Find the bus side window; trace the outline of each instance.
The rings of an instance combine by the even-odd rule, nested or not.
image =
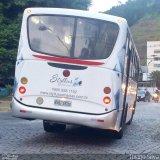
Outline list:
[[[135,68],[134,59],[135,55],[134,48],[132,50],[132,79],[135,80]]]
[[[130,52],[129,45],[129,38],[127,34],[126,43],[126,47],[125,45],[126,51],[125,60],[124,71],[124,75],[127,76],[128,64],[129,56]]]
[[[132,80],[133,78],[133,47],[131,45],[130,56],[130,69],[129,76]]]
[[[132,63],[133,69],[132,67],[133,71],[133,80],[136,80],[136,63],[135,56],[136,58],[135,50],[133,50],[133,56]]]
[[[138,81],[139,72],[139,68],[138,63],[137,56],[135,56],[135,80]]]

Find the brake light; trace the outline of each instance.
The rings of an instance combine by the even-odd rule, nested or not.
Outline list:
[[[104,89],[104,93],[107,94],[109,94],[111,92],[111,88],[109,87],[105,87]]]
[[[22,87],[19,88],[19,92],[22,94],[24,94],[26,92],[26,88],[22,86]]]
[[[111,101],[112,100],[108,97],[104,97],[103,101],[105,104],[109,104]]]
[[[65,77],[69,77],[70,75],[70,71],[68,70],[64,70],[63,73],[64,78]]]

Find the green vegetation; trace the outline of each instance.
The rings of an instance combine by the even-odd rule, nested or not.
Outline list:
[[[108,11],[106,11],[106,13],[118,16],[123,17],[126,19],[127,19],[129,25],[131,26],[133,25],[141,19],[146,15],[151,15],[155,14],[160,13],[160,1],[158,0],[128,0],[125,4],[121,4],[112,8]]]
[[[143,18],[137,23],[131,27],[131,29],[134,41],[135,41],[137,49],[139,53],[141,59],[141,63],[142,65],[146,65],[147,51],[147,41],[160,41],[160,14],[155,14],[157,15],[148,15]]]
[[[150,78],[155,82],[157,88],[160,89],[160,71],[154,71],[150,74]]]
[[[4,86],[9,84],[13,85],[15,63],[16,59],[17,50],[19,38],[21,23],[23,11],[25,8],[32,7],[43,7],[64,8],[69,8],[76,9],[87,10],[90,4],[91,4],[91,0],[1,0],[0,3],[0,86]]]
[[[135,43],[140,56],[141,62],[142,65],[146,65],[147,42],[148,41],[160,41],[160,0],[128,0],[125,4],[121,4],[115,7],[114,7],[108,11],[106,11],[106,13],[118,16],[123,17],[126,19],[127,19],[128,23],[131,27],[131,29],[133,37]]]

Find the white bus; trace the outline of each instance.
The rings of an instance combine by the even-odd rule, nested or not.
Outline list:
[[[115,137],[120,138],[122,137],[125,123],[130,124],[132,120],[136,105],[136,99],[137,83],[139,67],[139,57],[132,39],[126,20],[122,18],[104,14],[85,11],[67,9],[47,8],[29,8],[24,11],[16,65],[14,90],[14,94],[12,102],[12,112],[14,116],[30,120],[33,119],[39,119],[43,120],[44,130],[48,132],[64,131],[67,124],[73,124],[108,130],[112,130]]]

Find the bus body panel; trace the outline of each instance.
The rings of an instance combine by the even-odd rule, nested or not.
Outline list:
[[[112,111],[108,113],[100,115],[96,115],[86,114],[77,113],[61,111],[52,110],[29,107],[25,106],[13,99],[12,102],[12,108],[13,116],[22,118],[27,119],[39,119],[53,121],[59,123],[69,124],[73,124],[91,127],[95,128],[106,129],[116,130],[118,131],[120,129],[115,127],[115,124],[117,120],[117,116],[118,112],[115,110]]]
[[[69,77],[64,77],[63,73],[66,69],[62,68],[58,68],[50,66],[48,62],[44,61],[25,60],[16,83],[18,84],[15,93],[15,98],[25,105],[32,106],[36,106],[42,108],[56,109],[63,110],[71,111],[88,113],[99,114],[105,113],[106,111],[110,111],[117,108],[119,104],[115,103],[115,96],[118,101],[120,94],[121,90],[117,90],[117,89],[121,83],[121,79],[120,74],[113,77],[113,71],[105,68],[89,67],[84,68],[86,69],[78,70],[67,70],[71,73]],[[72,103],[70,107],[57,105],[54,104],[56,100],[69,102]],[[104,104],[103,100],[106,96],[111,98],[111,102],[108,104]],[[25,86],[26,91],[24,94],[19,93],[18,89],[22,86]],[[29,82],[25,85],[21,84],[21,78],[26,77]],[[36,101],[39,97],[43,98],[43,104],[38,105]],[[111,92],[107,94],[104,93],[105,86],[111,88]],[[113,81],[115,81],[115,90],[112,84]]]

